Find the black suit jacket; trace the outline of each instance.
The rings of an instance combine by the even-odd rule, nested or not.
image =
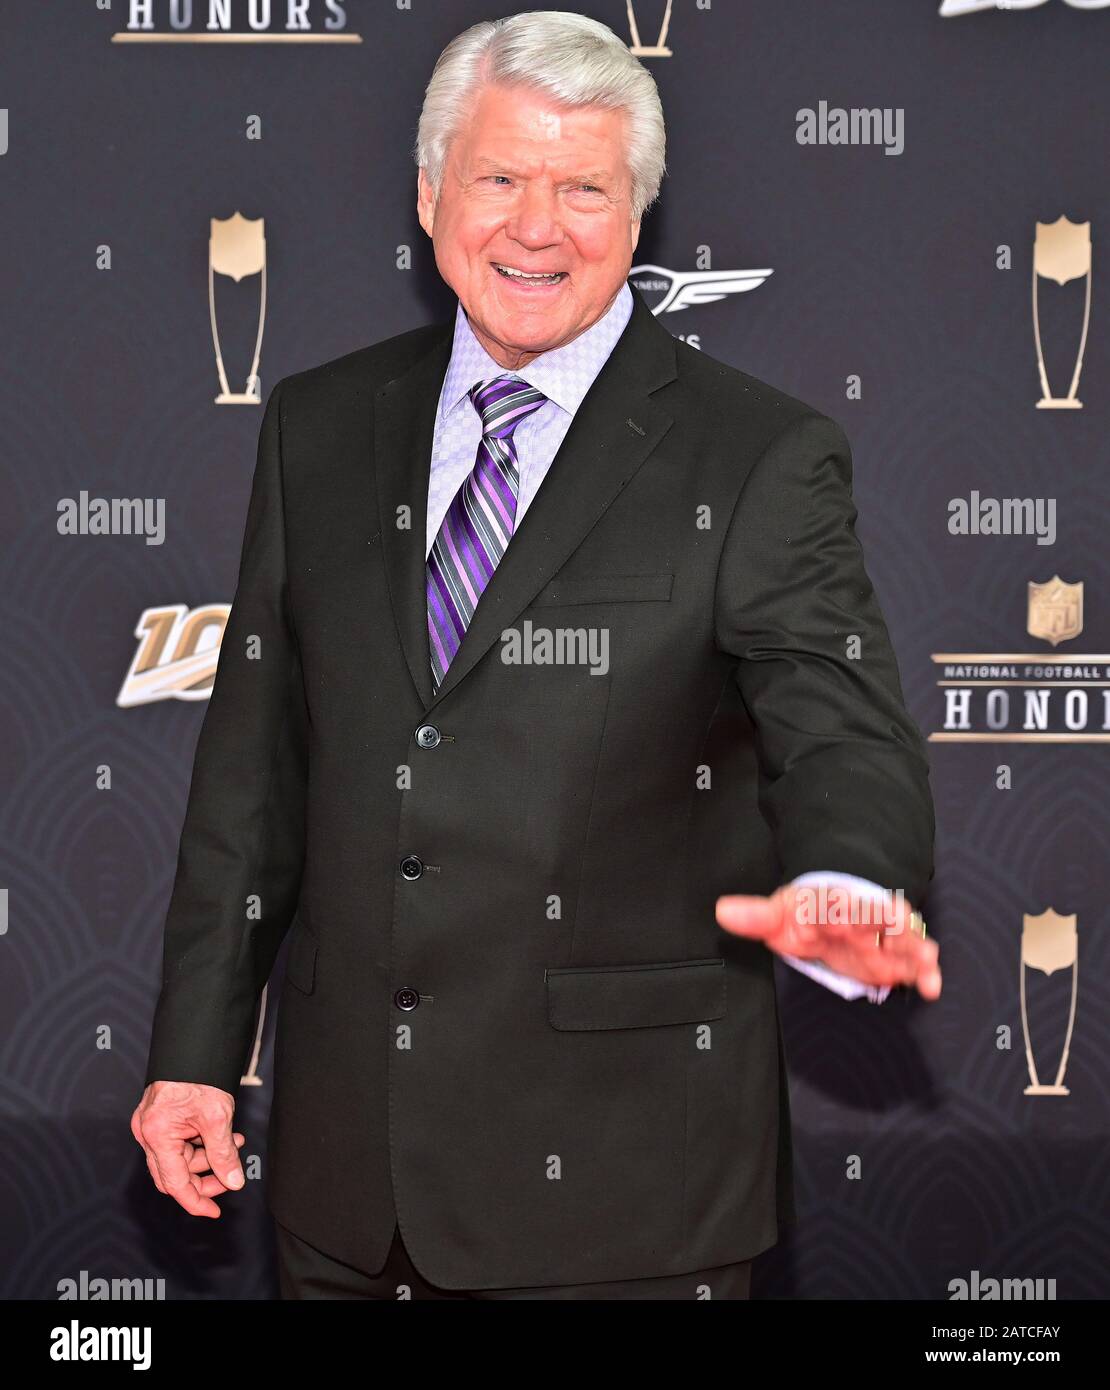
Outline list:
[[[165,962],[146,1079],[186,1079],[235,1091],[252,1042],[256,1005],[287,931],[292,935],[276,1030],[267,1196],[276,1219],[327,1253],[370,1270],[383,1265],[396,1221],[421,1273],[448,1289],[559,1284],[674,1274],[744,1259],[770,1246],[792,1208],[789,1108],[770,952],[718,928],[713,905],[721,892],[766,892],[809,868],[853,871],[920,900],[932,871],[933,816],[924,740],[903,706],[896,663],[853,528],[850,450],[840,426],[801,402],[672,338],[635,292],[631,321],[585,399],[485,594],[442,686],[432,699],[425,608],[425,509],[434,417],[452,342],[452,324],[424,327],[279,381],[266,404],[236,592],[198,745],[165,939]],[[505,663],[501,633],[536,628],[607,629],[610,667]]]

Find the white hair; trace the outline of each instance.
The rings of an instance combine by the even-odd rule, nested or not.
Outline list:
[[[417,165],[425,169],[435,195],[440,194],[451,141],[469,118],[482,88],[490,84],[523,86],[544,93],[569,107],[601,106],[626,113],[627,146],[625,156],[631,179],[631,217],[637,221],[656,199],[665,170],[665,128],[661,102],[653,76],[609,27],[583,15],[554,11],[534,11],[476,24],[455,37],[439,56],[426,90],[413,152]]]

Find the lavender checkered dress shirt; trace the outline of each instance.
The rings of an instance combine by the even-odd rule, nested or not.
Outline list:
[[[542,354],[513,374],[542,392],[549,399],[517,426],[514,435],[520,472],[515,529],[538,491],[577,410],[628,323],[634,305],[631,290],[625,282],[605,315],[570,343]],[[495,362],[475,337],[460,301],[457,308],[451,357],[444,379],[435,423],[427,503],[425,557],[429,555],[452,499],[473,468],[482,431],[481,420],[468,394],[474,384],[506,373],[508,369]],[[855,998],[865,994],[874,1002],[882,1002],[890,988],[875,989],[816,962],[785,957],[792,965],[844,997]],[[883,891],[875,884],[834,871],[802,875],[798,882],[842,883],[855,886],[862,892]]]
[[[605,315],[570,343],[541,355],[513,374],[541,391],[549,400],[517,426],[514,435],[520,476],[515,525],[519,525],[563,439],[578,408],[623,331],[632,311],[632,294],[626,282]],[[429,554],[452,499],[473,467],[481,433],[481,421],[467,394],[474,383],[506,374],[509,370],[494,361],[474,336],[461,302],[457,309],[451,359],[444,379],[435,426],[428,499],[425,556]]]

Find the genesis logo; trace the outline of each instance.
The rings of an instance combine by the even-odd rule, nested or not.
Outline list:
[[[1018,11],[1039,8],[1050,0],[943,0],[939,13],[943,17],[957,17],[986,10]],[[1062,0],[1062,3],[1073,9],[1086,10],[1096,10],[1110,8],[1110,0]]]
[[[675,271],[651,264],[644,264],[630,269],[628,280],[640,292],[655,315],[713,302],[734,294],[749,291],[759,287],[774,272],[770,269],[719,271],[706,270],[692,271]]]

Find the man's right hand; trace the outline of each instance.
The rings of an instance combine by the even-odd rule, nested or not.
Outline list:
[[[131,1118],[132,1133],[145,1152],[148,1169],[158,1190],[170,1196],[192,1215],[219,1218],[220,1210],[213,1198],[244,1186],[244,1178],[237,1151],[246,1140],[243,1134],[231,1132],[235,1101],[231,1094],[213,1086],[175,1081],[155,1081],[148,1085]]]

